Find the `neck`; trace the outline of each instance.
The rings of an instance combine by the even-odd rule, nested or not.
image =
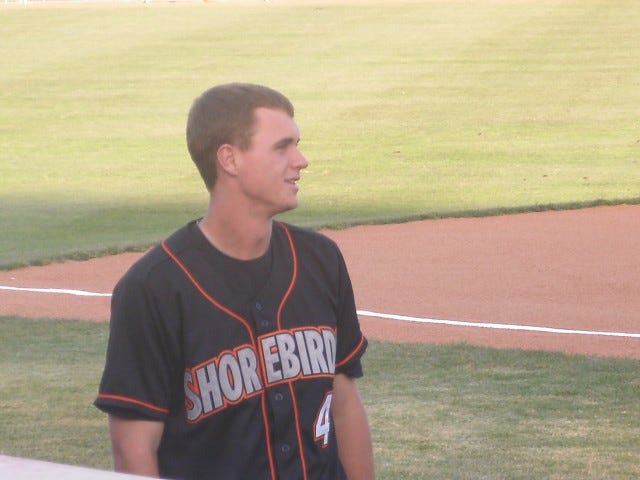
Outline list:
[[[241,260],[250,260],[261,257],[267,252],[270,242],[273,222],[272,218],[263,218],[250,215],[240,209],[227,208],[212,197],[208,211],[199,224],[201,230],[210,243],[223,253],[233,258]]]

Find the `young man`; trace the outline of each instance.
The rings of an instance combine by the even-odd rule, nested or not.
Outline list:
[[[211,196],[206,216],[183,227],[133,265],[114,289],[109,342],[105,369],[95,405],[108,414],[116,471],[174,479],[369,480],[374,477],[373,456],[367,419],[354,379],[362,375],[360,358],[368,345],[359,328],[350,279],[337,245],[321,235],[275,221],[273,216],[296,207],[300,173],[309,164],[298,148],[300,136],[291,103],[282,94],[266,87],[248,84],[226,84],[207,90],[193,103],[187,123],[187,145]]]

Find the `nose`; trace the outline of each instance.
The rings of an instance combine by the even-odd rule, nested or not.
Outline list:
[[[305,156],[302,153],[297,147],[296,149],[294,163],[295,168],[301,170],[307,167],[309,163]]]

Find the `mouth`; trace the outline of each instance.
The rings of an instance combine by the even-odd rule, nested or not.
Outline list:
[[[293,178],[285,180],[285,182],[297,187],[298,186],[297,183],[300,179],[300,177],[296,177],[294,178]]]

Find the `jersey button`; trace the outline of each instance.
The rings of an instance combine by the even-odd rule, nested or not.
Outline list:
[[[263,306],[261,302],[257,301],[256,303],[255,301],[255,306],[256,310],[261,311],[263,310]]]
[[[291,449],[289,445],[287,444],[283,444],[281,447],[281,451],[283,454],[287,454],[289,453]]]
[[[282,401],[284,399],[284,395],[282,393],[278,392],[276,393],[275,393],[274,397],[276,401]]]

